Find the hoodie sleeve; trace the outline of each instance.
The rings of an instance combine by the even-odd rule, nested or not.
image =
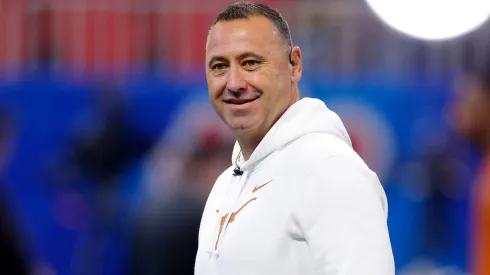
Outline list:
[[[305,183],[300,206],[294,214],[295,220],[308,244],[314,263],[315,275],[350,275],[354,274],[373,275],[395,275],[394,262],[387,225],[387,206],[385,194],[376,176],[357,155],[344,155],[332,156],[319,162],[315,167]]]

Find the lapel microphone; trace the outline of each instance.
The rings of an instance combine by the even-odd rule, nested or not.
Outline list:
[[[235,161],[235,167],[233,171],[233,176],[239,176],[243,175],[244,172],[241,169],[238,164],[238,161],[240,157],[241,153],[241,151],[240,151]]]
[[[233,172],[233,176],[239,176],[243,175],[243,171],[239,168],[241,167],[239,167],[238,166],[234,168]]]

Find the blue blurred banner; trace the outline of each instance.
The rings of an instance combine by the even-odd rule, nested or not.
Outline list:
[[[310,79],[301,82],[304,95],[323,99],[327,105],[341,116],[352,138],[356,150],[378,174],[385,187],[389,203],[389,225],[397,267],[399,271],[418,258],[431,258],[439,264],[466,268],[467,208],[467,195],[471,180],[471,168],[462,164],[467,157],[464,146],[450,134],[444,111],[450,100],[449,84],[432,85],[397,83],[377,85],[374,78],[358,83]],[[90,178],[69,177],[69,168],[62,168],[67,150],[79,135],[91,135],[85,129],[87,125],[99,125],[101,94],[121,100],[125,103],[124,118],[129,126],[128,137],[144,139],[153,145],[169,134],[165,130],[178,128],[168,126],[175,121],[179,110],[185,109],[185,104],[201,103],[209,108],[197,109],[192,115],[203,120],[209,117],[210,106],[208,102],[205,83],[173,83],[156,79],[139,79],[119,87],[112,87],[105,93],[98,91],[107,88],[86,82],[63,82],[34,78],[22,83],[2,85],[0,104],[9,107],[16,121],[13,157],[7,170],[4,187],[15,205],[26,235],[33,246],[32,257],[50,263],[59,274],[72,274],[77,265],[73,259],[80,251],[94,214],[93,206],[95,185]],[[104,274],[123,274],[128,232],[131,228],[131,213],[145,197],[142,172],[147,157],[143,156],[125,164],[115,196],[114,230],[105,232],[98,236],[105,244],[103,260]],[[449,171],[455,175],[448,176],[443,167],[454,167]],[[63,178],[53,171],[66,170]],[[186,139],[185,132],[179,132]]]

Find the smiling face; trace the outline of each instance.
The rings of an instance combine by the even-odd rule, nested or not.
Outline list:
[[[214,108],[223,121],[238,135],[256,136],[260,140],[291,104],[298,100],[297,89],[297,83],[301,76],[301,54],[298,48],[293,48],[291,54],[295,67],[291,65],[289,61],[290,50],[279,33],[267,18],[260,16],[255,16],[250,18],[219,22],[213,27],[209,35],[206,54],[206,75],[210,100]]]

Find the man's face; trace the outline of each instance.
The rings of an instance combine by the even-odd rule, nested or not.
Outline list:
[[[295,100],[293,85],[301,76],[301,70],[294,69],[289,62],[289,49],[285,49],[285,44],[280,35],[267,18],[258,16],[247,19],[219,22],[212,28],[208,40],[206,56],[206,75],[210,100],[214,108],[223,121],[234,131],[267,132],[282,114]],[[299,49],[296,48],[294,52],[296,60],[301,58]]]

